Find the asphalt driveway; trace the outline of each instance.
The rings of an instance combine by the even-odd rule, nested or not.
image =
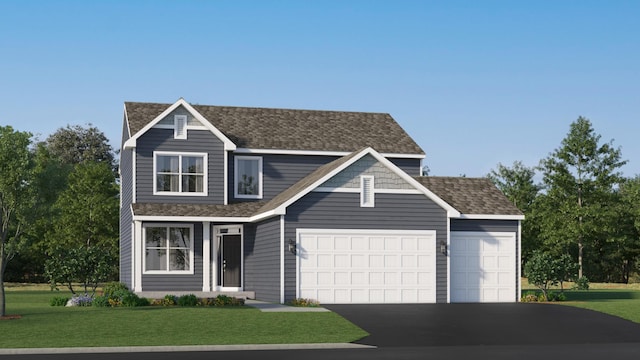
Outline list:
[[[438,346],[514,345],[597,344],[602,343],[640,343],[640,325],[620,318],[592,311],[562,305],[548,304],[514,303],[512,304],[460,304],[378,305],[323,305],[372,334],[357,343],[385,347]]]

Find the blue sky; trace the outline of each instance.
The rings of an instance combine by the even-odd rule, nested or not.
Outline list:
[[[434,175],[484,176],[500,162],[508,166],[518,159],[531,167],[558,147],[578,115],[588,117],[604,141],[613,140],[629,163],[622,170],[627,177],[640,173],[640,1],[266,1],[51,1],[1,0],[0,5],[0,124],[41,135],[41,140],[64,125],[92,123],[105,133],[115,148],[119,148],[124,101],[173,102],[181,97],[194,104],[380,112],[390,113],[427,153],[425,163]]]

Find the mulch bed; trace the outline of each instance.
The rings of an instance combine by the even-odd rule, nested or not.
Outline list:
[[[0,317],[0,321],[3,320],[10,320],[19,319],[23,316],[19,315],[5,315]]]

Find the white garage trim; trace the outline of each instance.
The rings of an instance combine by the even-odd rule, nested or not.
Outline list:
[[[296,229],[296,246],[297,250],[296,263],[296,297],[311,298],[323,303],[436,303],[436,231],[432,230],[413,231],[409,230],[312,229]]]
[[[517,302],[518,280],[518,248],[516,232],[475,232],[453,231],[451,235],[450,258],[450,302]]]

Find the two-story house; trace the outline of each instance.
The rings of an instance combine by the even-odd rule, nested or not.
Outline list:
[[[486,179],[420,176],[424,152],[390,115],[378,113],[317,111],[193,105],[181,99],[172,104],[125,102],[121,156],[121,202],[120,279],[136,292],[191,293],[212,294],[226,292],[272,302],[285,302],[299,297],[316,299],[322,303],[514,302],[519,299],[520,223],[524,216]]]

